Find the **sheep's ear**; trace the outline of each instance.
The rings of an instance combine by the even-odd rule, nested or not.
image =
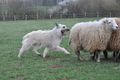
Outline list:
[[[106,23],[109,21],[106,19],[104,19],[103,22]]]

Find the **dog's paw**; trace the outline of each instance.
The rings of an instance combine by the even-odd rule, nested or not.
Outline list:
[[[43,56],[40,54],[38,54],[38,56]]]
[[[65,53],[69,55],[70,53],[69,52]]]
[[[18,54],[18,58],[21,58],[20,54],[19,56]]]
[[[43,57],[44,58],[45,58],[44,54]]]

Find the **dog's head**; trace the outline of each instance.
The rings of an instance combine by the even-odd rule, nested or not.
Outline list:
[[[55,27],[60,30],[61,35],[64,36],[65,36],[67,31],[69,31],[69,30],[66,26],[66,25],[59,24],[55,23],[56,26]]]

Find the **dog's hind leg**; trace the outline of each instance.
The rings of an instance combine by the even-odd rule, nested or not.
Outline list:
[[[30,48],[32,46],[29,44],[23,44],[22,47],[19,52],[18,57],[20,58],[22,53],[26,50]]]
[[[66,49],[59,46],[53,48],[57,51],[61,51],[67,54],[70,54]]]
[[[42,56],[41,55],[37,50],[38,49],[41,47],[41,44],[34,44],[33,47],[34,47],[33,52],[35,52],[38,56]]]
[[[44,51],[43,55],[44,59],[46,55],[49,51],[51,49],[48,47],[46,47]]]

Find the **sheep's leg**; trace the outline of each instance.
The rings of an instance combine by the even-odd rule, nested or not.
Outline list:
[[[104,56],[106,60],[109,59],[108,56],[108,54],[106,50],[104,51],[103,52]],[[93,61],[96,56],[96,60],[98,58],[98,54],[96,50],[94,53],[93,59],[92,57]]]
[[[95,56],[95,51],[94,53],[90,53],[90,57],[87,58],[86,61],[93,59]]]
[[[94,53],[94,57],[93,55],[92,60],[94,60],[96,55],[95,51]],[[90,52],[90,54],[91,54],[91,53]]]
[[[83,57],[80,55],[80,51],[75,51],[76,55],[78,56],[78,60],[84,61]]]
[[[113,57],[115,57],[115,52],[116,54],[115,50],[113,53]]]
[[[118,56],[118,59],[120,59],[120,53]]]
[[[97,61],[98,62],[100,62],[100,51],[96,51],[98,56]]]
[[[117,62],[118,55],[119,51],[117,51],[116,50],[115,55],[114,61]]]
[[[97,56],[96,51],[94,51],[94,57],[93,55],[92,60],[94,60],[96,56],[97,59],[98,54]],[[91,52],[90,54],[92,54]]]
[[[103,52],[105,59],[108,59],[108,54],[106,50],[103,51]]]

